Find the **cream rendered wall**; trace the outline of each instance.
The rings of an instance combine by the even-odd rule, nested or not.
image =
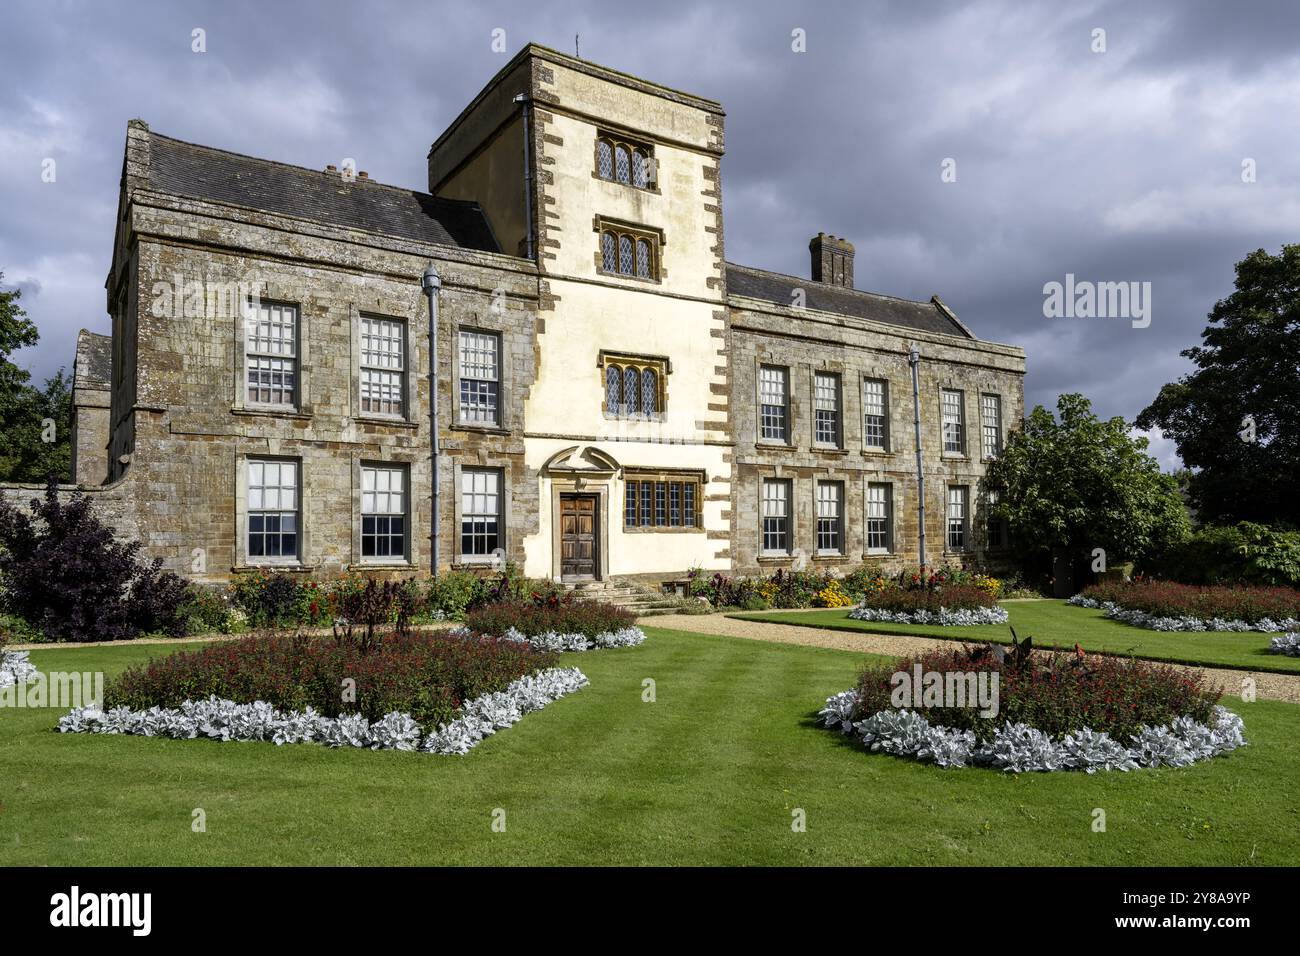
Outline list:
[[[730,527],[722,512],[730,509],[729,492],[730,466],[723,461],[723,448],[714,446],[660,445],[656,446],[598,442],[589,443],[629,467],[644,465],[667,469],[704,469],[709,479],[702,489],[704,531],[625,532],[622,520],[622,507],[625,490],[621,474],[609,481],[610,508],[600,517],[608,523],[609,549],[609,572],[611,576],[679,572],[696,565],[711,570],[728,570],[729,558],[715,556],[728,542],[708,536],[708,529],[723,531]],[[525,575],[546,578],[554,576],[552,551],[553,519],[551,505],[554,491],[550,477],[539,476],[539,534],[525,538]],[[539,470],[554,455],[576,443],[568,439],[527,439],[525,460],[530,471]],[[714,495],[726,500],[709,501]]]
[[[524,205],[522,121],[516,115],[483,147],[473,162],[466,163],[437,188],[440,197],[478,202],[488,218],[502,253],[523,256],[526,230]]]
[[[729,568],[730,450],[726,421],[725,326],[713,229],[718,222],[705,167],[716,168],[717,156],[706,151],[712,129],[703,110],[556,65],[546,91],[555,95],[545,129],[547,236],[558,241],[544,249],[555,257],[544,262],[550,291],[557,301],[538,340],[539,369],[525,406],[525,456],[530,473],[537,470],[541,503],[538,534],[525,540],[527,574],[552,576],[552,481],[540,470],[553,455],[576,444],[594,446],[626,468],[700,470],[708,479],[702,490],[702,531],[624,532],[622,514],[624,487],[621,473],[611,481],[607,523],[610,576],[681,571],[696,564],[711,569]],[[604,387],[599,361],[600,350],[666,357],[670,361],[663,422],[607,420],[602,411]],[[664,231],[660,283],[600,275],[596,265],[600,239],[593,225],[599,215]],[[659,166],[657,192],[597,179],[593,174],[597,125],[600,121],[653,142]],[[663,140],[681,141],[698,149],[669,144]]]

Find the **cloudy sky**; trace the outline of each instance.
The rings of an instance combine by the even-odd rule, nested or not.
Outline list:
[[[824,229],[857,244],[857,287],[922,300],[937,292],[981,338],[1024,345],[1028,352],[1027,399],[1051,406],[1060,391],[1084,391],[1102,413],[1131,419],[1188,364],[1177,353],[1197,341],[1207,310],[1232,289],[1233,263],[1253,249],[1297,241],[1300,217],[1300,4],[1289,2],[1013,2],[737,3],[481,3],[61,2],[9,0],[0,14],[0,163],[0,269],[42,331],[42,343],[18,356],[39,378],[70,362],[76,329],[108,330],[104,299],[126,122],[138,115],[167,135],[315,168],[353,156],[376,180],[423,189],[427,146],[514,51],[530,40],[571,52],[577,33],[586,59],[722,101],[727,114],[724,202],[729,260],[807,276],[807,238]],[[1044,283],[1076,281],[1151,283],[1150,326],[1136,329],[1129,318],[1051,318],[1044,316]],[[492,30],[505,30],[507,54],[492,51]],[[206,53],[192,52],[194,29],[205,30]],[[55,160],[55,182],[41,180],[46,159]],[[1152,448],[1172,465],[1166,442]]]

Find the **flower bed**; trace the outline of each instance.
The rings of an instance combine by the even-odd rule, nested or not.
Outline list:
[[[845,722],[840,713],[852,704],[839,695],[829,699],[822,713],[826,725],[847,734],[857,734],[867,748],[946,767],[986,766],[1013,773],[1064,770],[1105,771],[1164,766],[1180,767],[1229,752],[1245,745],[1241,718],[1220,705],[1215,707],[1210,723],[1200,723],[1181,716],[1167,726],[1143,726],[1137,736],[1124,743],[1085,727],[1057,738],[1024,724],[1010,724],[997,728],[991,740],[979,742],[974,733],[931,724],[922,714],[906,710],[882,711],[856,722]]]
[[[917,586],[891,586],[868,590],[861,604],[849,613],[849,617],[856,620],[948,626],[966,626],[1007,623],[1009,613],[997,604],[995,596],[988,589],[968,584],[938,584],[932,579]]]
[[[463,755],[495,731],[507,728],[524,716],[587,685],[588,679],[576,668],[548,668],[512,681],[501,691],[489,693],[465,702],[458,717],[427,733],[408,712],[390,712],[374,722],[357,713],[330,718],[309,707],[301,711],[281,711],[263,700],[242,704],[215,696],[197,702],[187,701],[174,708],[152,707],[147,710],[76,708],[59,720],[60,732],[140,735],[188,739],[203,737],[224,741],[269,741],[278,745],[303,743]]]
[[[1165,582],[1108,582],[1087,588],[1068,602],[1076,606],[1102,609],[1107,617],[1142,628],[1170,632],[1189,631],[1276,632],[1300,629],[1300,592],[1289,588],[1228,587],[1196,587]]]
[[[894,611],[866,606],[858,606],[848,613],[849,618],[857,620],[912,624],[925,624],[943,626],[969,626],[1007,623],[1009,616],[1007,610],[999,606],[972,609],[966,608],[951,609],[941,606],[934,610],[922,608],[915,611]]]
[[[308,708],[328,718],[355,714],[374,722],[393,712],[409,714],[415,721],[437,725],[456,719],[465,701],[505,689],[512,681],[555,664],[556,656],[512,641],[489,637],[419,632],[356,637],[341,635],[336,639],[281,635],[248,637],[153,659],[144,665],[129,669],[107,685],[104,706],[138,711],[154,707],[179,708],[186,702],[215,698],[248,704],[260,702],[285,712],[306,712]]]
[[[903,591],[957,586],[978,588],[996,601],[1002,591],[1002,582],[988,575],[962,568],[944,567],[932,570],[914,569],[886,576],[877,565],[863,564],[841,575],[835,570],[780,570],[763,577],[727,576],[719,572],[710,574],[699,568],[692,568],[687,575],[689,596],[702,599],[715,608],[741,608],[746,610],[789,609],[816,607],[838,608],[851,606],[869,596],[880,591]]]
[[[825,726],[858,736],[872,749],[948,766],[985,765],[1011,771],[1081,769],[1088,771],[1185,764],[1244,745],[1241,720],[1217,705],[1220,693],[1205,686],[1203,676],[1140,660],[1056,652],[1031,654],[1029,639],[1006,649],[996,645],[939,650],[864,669],[855,689],[829,698],[821,714]],[[994,692],[978,701],[925,696],[923,704],[898,692],[914,675],[936,680],[933,686],[989,687]]]
[[[537,649],[554,652],[635,646],[645,641],[645,633],[635,625],[635,617],[627,610],[603,602],[573,600],[571,593],[526,601],[514,601],[485,605],[467,614],[465,631],[494,635],[508,641],[527,644]]]
[[[1288,633],[1271,639],[1269,649],[1271,653],[1300,657],[1300,633]]]

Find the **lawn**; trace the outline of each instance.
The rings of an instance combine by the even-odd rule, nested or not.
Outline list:
[[[992,864],[1293,865],[1300,861],[1300,818],[1292,788],[1300,773],[1300,754],[1294,746],[1300,708],[1282,703],[1227,701],[1245,717],[1250,747],[1192,768],[1105,774],[1008,775],[982,769],[948,771],[861,750],[811,720],[826,695],[851,687],[863,655],[845,651],[651,630],[643,647],[564,656],[587,673],[593,685],[528,717],[462,758],[263,744],[55,734],[56,711],[0,710],[0,865],[431,864]],[[130,646],[35,651],[32,659],[42,670],[117,670],[170,647]],[[792,810],[806,811],[807,832],[791,832]],[[1092,832],[1093,808],[1106,810],[1107,831]],[[191,832],[192,811],[205,811],[207,833]],[[657,702],[642,702],[645,679],[654,679]],[[491,830],[495,809],[505,810],[506,832]]]
[[[1005,602],[1003,606],[1010,612],[1010,624],[1021,638],[1032,635],[1035,646],[1059,646],[1071,650],[1076,642],[1087,651],[1138,656],[1154,660],[1246,670],[1300,673],[1300,658],[1268,653],[1270,635],[1258,633],[1202,632],[1167,633],[1139,628],[1106,618],[1102,611],[1077,607],[1055,600]],[[859,621],[848,618],[849,608],[802,612],[776,611],[728,615],[737,618],[828,629],[885,634],[914,635],[962,641],[1009,643],[1011,635],[1007,625],[986,625],[950,627]]]

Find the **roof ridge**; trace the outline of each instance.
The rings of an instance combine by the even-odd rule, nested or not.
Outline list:
[[[817,281],[812,279],[767,269],[735,263],[724,259],[726,266],[792,280],[806,284],[813,284],[819,289],[830,290],[834,292],[849,293],[864,296],[884,299],[929,307],[936,311],[940,311],[931,300],[916,300],[899,296],[831,284]]]
[[[338,175],[327,171],[285,162],[177,138],[149,129],[148,135],[184,146],[292,170],[330,177]],[[361,184],[378,187],[403,193],[426,197],[436,202],[452,205],[480,208],[478,201],[442,197],[420,190],[383,182],[367,177],[363,179],[358,176],[346,182],[350,185]]]

